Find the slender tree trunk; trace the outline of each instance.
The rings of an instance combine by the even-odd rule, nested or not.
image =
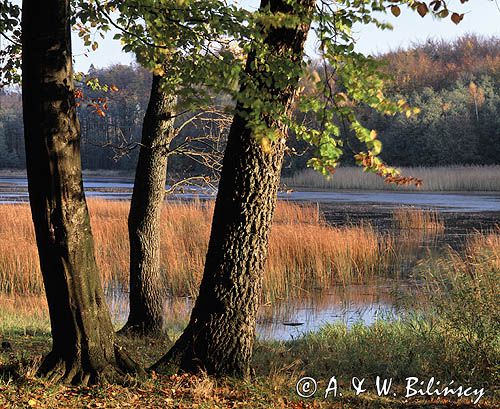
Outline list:
[[[74,99],[69,0],[25,1],[22,8],[22,40],[23,108],[29,194],[41,268],[49,309],[53,342],[52,350],[42,363],[39,373],[64,382],[78,384],[92,383],[137,370],[136,366],[114,342],[114,331],[104,296],[94,254],[94,247],[89,218],[82,182],[80,148],[80,131]]]
[[[163,332],[163,284],[160,273],[160,221],[161,211],[165,195],[165,190],[168,149],[174,134],[174,126],[173,112],[175,108],[176,98],[161,90],[161,77],[154,75],[148,107],[145,116],[143,125],[141,146],[138,161],[128,222],[130,247],[130,311],[128,320],[121,332],[130,332],[140,335],[156,336]]]
[[[283,125],[263,117],[268,126],[277,129],[280,135],[264,150],[247,123],[249,110],[239,106],[230,129],[214,212],[211,235],[201,287],[187,328],[173,347],[153,368],[158,371],[177,369],[193,372],[203,370],[218,376],[227,375],[243,377],[248,376],[255,334],[256,316],[261,287],[262,276],[268,248],[268,235],[274,210],[286,138],[287,129]],[[303,17],[302,22],[293,28],[270,28],[264,42],[269,48],[269,58],[282,58],[297,64],[301,64],[304,44],[310,25],[309,17],[314,6],[314,0],[299,0],[294,7],[301,7],[301,13],[291,8],[286,0],[264,0],[261,4],[262,9],[269,5],[272,12],[294,13]],[[286,85],[271,73],[261,73],[253,51],[248,58],[245,75],[254,78],[262,94],[275,96],[288,114],[296,93],[298,78],[292,78]]]

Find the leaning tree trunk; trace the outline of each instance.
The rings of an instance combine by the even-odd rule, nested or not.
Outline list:
[[[250,128],[247,120],[250,109],[239,105],[229,132],[228,139],[214,212],[211,234],[202,283],[188,326],[171,350],[152,367],[158,371],[176,369],[193,372],[203,370],[210,374],[246,377],[250,370],[250,361],[255,335],[256,316],[263,272],[268,246],[268,235],[275,206],[287,130],[282,124],[263,117],[269,128],[277,129],[279,135],[265,150]],[[301,12],[291,9],[286,0],[270,0],[271,12],[300,14],[302,22],[293,28],[271,28],[266,35],[265,44],[268,48],[268,58],[280,58],[296,66],[301,64],[305,39],[310,26],[310,16],[315,0],[299,0],[297,6],[302,8]],[[296,92],[298,80],[298,75],[285,84],[279,81],[280,74],[262,72],[260,66],[256,61],[255,50],[249,55],[244,76],[254,79],[258,95],[276,97],[285,114],[289,114]],[[260,4],[263,10],[269,3],[265,0]],[[241,93],[246,91],[246,85],[242,85]]]
[[[156,336],[163,332],[163,285],[160,274],[160,217],[165,194],[166,173],[168,152],[169,145],[174,135],[174,124],[173,113],[177,98],[161,90],[161,77],[154,75],[148,108],[145,115],[142,132],[142,140],[136,172],[128,223],[130,247],[130,311],[128,320],[121,332],[127,332],[139,335]]]
[[[135,365],[114,342],[114,331],[104,296],[94,254],[94,247],[89,218],[82,182],[80,148],[80,131],[77,117],[74,94],[70,26],[70,0],[28,1],[24,0],[22,10],[22,74],[23,108],[29,194],[41,268],[49,309],[53,342],[52,349],[41,365],[39,373],[64,382],[76,384],[93,383],[136,370]]]

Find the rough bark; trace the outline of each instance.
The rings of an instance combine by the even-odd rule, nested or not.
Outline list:
[[[214,212],[211,234],[202,283],[188,326],[170,351],[153,366],[153,370],[162,371],[176,369],[193,372],[201,370],[217,376],[228,376],[246,377],[250,371],[250,362],[255,335],[256,315],[261,287],[262,276],[268,248],[268,235],[274,210],[287,132],[283,125],[263,118],[269,126],[279,129],[281,135],[270,143],[270,150],[264,150],[248,125],[243,107],[238,105],[229,134]],[[294,28],[271,28],[267,34],[265,42],[273,56],[287,56],[298,65],[302,60],[304,44],[310,24],[308,17],[314,5],[314,0],[299,0],[296,5],[302,8],[303,22]],[[299,78],[293,78],[284,86],[275,85],[273,79],[268,89],[261,73],[257,72],[254,64],[255,56],[252,52],[248,57],[245,75],[255,77],[259,87],[277,97],[288,114],[295,96]],[[298,9],[291,10],[286,0],[266,0],[261,3],[262,9],[269,5],[272,12],[294,13]]]
[[[80,152],[80,132],[74,97],[70,25],[70,0],[24,1],[22,8],[22,44],[23,108],[29,194],[42,274],[49,308],[53,343],[51,351],[41,364],[39,374],[68,383],[79,384],[95,383],[110,378],[120,377],[127,372],[134,372],[138,369],[119,346],[115,344],[114,331],[104,296],[94,254],[94,246],[87,206],[83,189]]]
[[[157,336],[163,334],[163,285],[160,274],[160,223],[161,209],[164,202],[168,152],[169,145],[174,135],[174,124],[173,113],[176,102],[176,97],[161,91],[161,77],[154,75],[151,90],[150,98],[143,124],[141,146],[137,165],[128,223],[130,247],[130,311],[127,323],[121,331],[146,336]]]

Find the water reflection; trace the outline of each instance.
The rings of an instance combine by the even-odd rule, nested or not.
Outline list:
[[[359,321],[370,326],[377,319],[397,316],[399,310],[397,299],[399,291],[411,285],[407,282],[392,280],[384,280],[372,284],[335,286],[324,292],[309,293],[299,298],[260,306],[257,321],[257,336],[262,339],[271,339],[288,340],[296,338],[303,333],[316,330],[328,323],[341,322],[349,326]],[[194,300],[188,297],[169,297],[165,304],[165,317],[167,327],[181,331],[187,324]],[[125,323],[129,310],[128,293],[115,290],[107,290],[107,298],[113,320],[118,327]]]

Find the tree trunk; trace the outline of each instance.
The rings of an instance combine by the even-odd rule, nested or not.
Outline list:
[[[164,286],[160,274],[160,217],[165,194],[167,159],[169,145],[174,135],[174,127],[173,113],[177,98],[166,93],[161,90],[161,77],[154,75],[148,107],[145,116],[143,125],[141,146],[137,166],[128,223],[130,247],[130,311],[128,320],[121,332],[129,332],[139,335],[156,336],[163,333],[163,306],[164,298],[162,290]]]
[[[28,1],[24,0],[22,10],[22,44],[23,108],[29,194],[40,262],[50,314],[53,343],[51,352],[42,362],[39,373],[67,383],[80,384],[93,383],[139,369],[114,342],[114,331],[102,288],[94,254],[94,245],[82,182],[80,148],[80,132],[75,103],[74,94],[70,26],[70,0]]]
[[[198,297],[187,328],[173,347],[152,369],[159,371],[177,369],[193,372],[203,370],[210,374],[220,376],[227,375],[241,377],[249,375],[251,357],[255,335],[256,316],[261,287],[262,276],[268,248],[268,235],[275,206],[287,130],[284,125],[263,117],[269,127],[279,130],[279,136],[271,142],[268,150],[263,148],[251,130],[247,121],[249,110],[240,105],[237,110],[228,137],[214,213],[204,273]],[[304,8],[300,13],[302,22],[293,28],[270,28],[264,42],[269,48],[268,57],[286,59],[296,65],[302,62],[304,44],[310,25],[310,16],[314,6],[314,0],[298,0],[298,6]],[[262,90],[262,95],[273,95],[288,115],[296,93],[298,76],[285,83],[273,73],[267,74],[260,71],[253,51],[248,57],[245,75],[254,79],[258,90]],[[286,0],[270,0],[271,12],[298,13],[291,9]],[[269,3],[264,0],[260,7],[264,9]],[[245,84],[240,91],[245,92]]]

